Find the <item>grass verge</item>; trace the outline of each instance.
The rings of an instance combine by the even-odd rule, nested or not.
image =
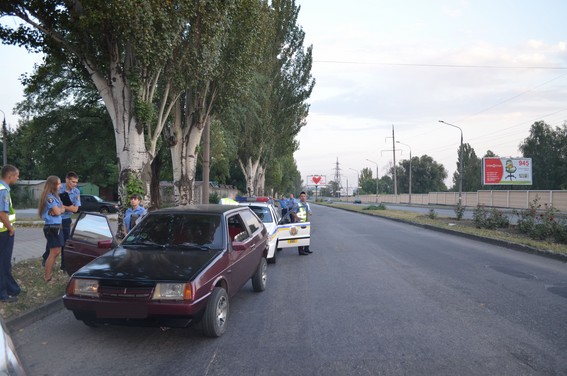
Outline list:
[[[348,204],[329,205],[330,206],[339,207],[350,211],[373,215],[381,217],[391,218],[413,223],[432,226],[460,233],[464,233],[497,240],[524,245],[542,250],[565,254],[567,255],[567,245],[544,241],[540,241],[532,239],[518,231],[515,226],[510,226],[509,228],[492,230],[476,228],[473,221],[464,219],[458,220],[454,218],[440,217],[433,219],[426,215],[413,212],[390,210],[371,210],[365,209],[365,206]]]
[[[44,280],[44,269],[41,265],[41,257],[39,258],[24,260],[12,266],[12,272],[22,291],[18,297],[18,301],[13,303],[0,303],[0,314],[4,320],[17,317],[30,310],[40,307],[46,303],[64,295],[64,292],[69,278],[66,273],[59,270],[59,265],[57,264],[54,269],[58,271],[53,273],[53,278],[48,284]]]

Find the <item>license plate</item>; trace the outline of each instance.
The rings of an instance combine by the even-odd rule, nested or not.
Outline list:
[[[147,317],[147,306],[144,304],[137,303],[131,302],[133,303],[119,303],[105,304],[97,307],[96,314],[98,318],[123,318],[142,319]]]
[[[291,244],[296,243],[299,241],[296,239],[289,239],[291,240],[287,240],[288,244]]]

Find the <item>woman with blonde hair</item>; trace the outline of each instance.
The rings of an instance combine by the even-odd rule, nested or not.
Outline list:
[[[38,210],[39,217],[45,221],[43,230],[47,241],[47,245],[50,250],[49,256],[46,261],[45,268],[45,274],[44,278],[47,283],[52,279],[53,268],[57,257],[61,252],[64,242],[62,228],[62,215],[65,211],[58,193],[61,186],[61,180],[56,176],[49,176],[46,181],[45,186],[40,199],[40,204]]]

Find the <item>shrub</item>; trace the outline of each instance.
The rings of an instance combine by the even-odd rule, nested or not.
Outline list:
[[[209,204],[218,204],[221,198],[220,197],[218,193],[219,192],[214,191],[209,194]]]
[[[364,208],[362,209],[365,210],[386,210],[386,206],[382,203],[378,204],[380,205],[371,205]]]
[[[456,218],[457,220],[461,220],[463,218],[465,210],[465,208],[461,203],[457,203],[459,204],[455,207]]]
[[[428,213],[428,217],[431,219],[436,219],[438,217],[438,213],[433,209],[430,209]]]
[[[501,211],[495,208],[488,210],[484,206],[478,205],[473,214],[473,220],[477,228],[493,229],[500,228],[505,228],[509,226],[509,220],[507,216]]]
[[[526,234],[533,239],[540,240],[544,240],[550,237],[554,237],[557,242],[565,242],[565,240],[567,230],[565,224],[557,222],[556,218],[558,210],[552,206],[545,204],[542,206],[539,202],[539,197],[536,197],[533,201],[529,203],[528,209],[517,211],[514,213],[519,216],[518,225],[518,230],[522,233]]]

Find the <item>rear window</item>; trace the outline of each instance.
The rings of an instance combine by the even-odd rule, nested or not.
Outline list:
[[[223,230],[221,225],[221,216],[213,214],[199,214],[195,213],[181,214],[151,213],[144,217],[141,223],[130,232],[127,237],[121,244],[125,245],[152,244],[166,246],[203,246],[208,248],[219,249],[224,248],[223,239]]]
[[[250,207],[254,213],[258,216],[263,223],[272,223],[274,220],[271,211],[268,207],[262,206],[253,206],[251,205]]]

